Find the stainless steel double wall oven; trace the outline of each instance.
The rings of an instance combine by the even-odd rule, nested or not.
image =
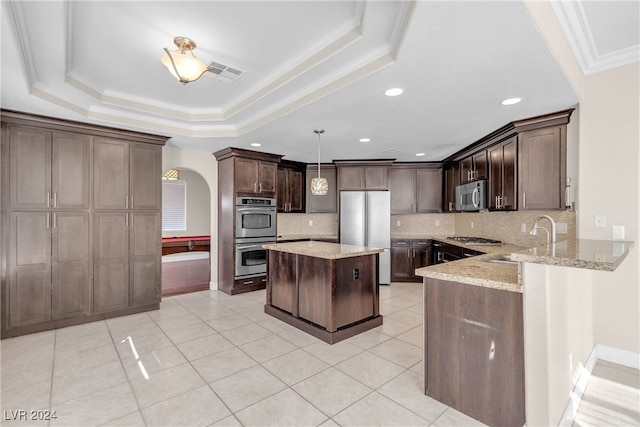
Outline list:
[[[237,197],[236,201],[235,266],[235,278],[239,279],[253,277],[266,274],[267,251],[261,246],[266,243],[274,243],[276,239],[276,199],[268,198]]]

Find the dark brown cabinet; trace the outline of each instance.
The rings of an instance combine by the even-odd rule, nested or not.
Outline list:
[[[424,165],[418,166],[414,164],[401,164],[391,167],[390,174],[391,214],[417,213],[442,212],[442,169],[439,164],[432,167],[427,167]]]
[[[489,154],[488,206],[490,210],[515,210],[517,206],[516,179],[518,175],[516,159],[517,143],[516,137],[512,137],[506,141],[491,147],[487,150]]]
[[[380,161],[334,161],[337,167],[338,191],[348,190],[389,190],[389,170],[393,160],[382,160]]]
[[[161,149],[167,138],[3,110],[1,147],[2,169],[2,198],[3,246],[8,249],[1,259],[7,280],[2,282],[2,338],[26,334],[101,319],[107,311],[110,317],[157,308],[160,298],[161,227],[160,222],[161,194]],[[152,217],[151,225],[145,222],[147,217]]]
[[[321,165],[320,172],[320,176],[327,179],[329,189],[327,195],[316,195],[312,194],[310,187],[311,180],[318,177],[318,172],[317,165],[308,164],[306,172],[306,187],[305,191],[306,197],[306,213],[333,213],[337,212],[337,186],[336,167],[333,165]]]
[[[431,265],[431,241],[427,239],[392,239],[391,246],[391,281],[404,282],[418,282],[422,281],[422,277],[415,275],[415,269]]]
[[[277,170],[277,208],[278,212],[299,213],[304,211],[304,201],[306,165],[293,162],[288,162],[282,161]]]
[[[518,135],[519,190],[522,199],[518,201],[518,208],[522,210],[532,210],[565,209],[566,151],[566,127],[562,126],[546,128],[523,132]]]
[[[461,183],[465,183],[473,181],[487,178],[487,156],[486,151],[482,150],[460,161],[460,165]]]
[[[443,207],[444,212],[456,212],[456,188],[460,183],[460,169],[459,164],[456,162],[445,165],[443,174],[444,178],[443,190],[444,194]]]
[[[235,190],[238,193],[244,194],[259,195],[263,197],[276,197],[277,175],[277,162],[264,161],[248,158],[237,157],[235,163],[235,172],[234,176]]]

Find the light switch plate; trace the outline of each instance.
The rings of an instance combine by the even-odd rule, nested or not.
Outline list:
[[[308,220],[308,224],[309,226],[313,226],[313,220]]]
[[[399,227],[401,226],[401,221],[399,220],[396,221],[396,226]]]
[[[615,240],[624,240],[625,231],[625,227],[623,226],[617,225],[613,225],[612,228],[612,239]]]

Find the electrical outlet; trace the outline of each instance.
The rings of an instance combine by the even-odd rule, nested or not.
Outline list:
[[[435,226],[440,226],[440,220],[435,220]]]
[[[567,223],[556,223],[556,233],[559,234],[567,234]]]
[[[358,280],[359,278],[359,268],[358,270],[357,268],[353,270],[353,278],[354,280]]]
[[[308,224],[309,226],[313,226],[313,220],[309,219],[311,220],[308,220]]]
[[[472,222],[474,221],[470,222],[470,226],[473,230],[474,226],[474,222]]]
[[[522,233],[526,233],[527,231],[526,223],[522,223],[521,226],[521,231]]]
[[[399,220],[396,221],[396,226],[399,227],[401,226],[401,221]]]
[[[625,231],[625,227],[623,226],[617,225],[613,225],[612,228],[612,239],[615,240],[624,240]]]
[[[604,215],[595,215],[594,218],[594,227],[597,228],[605,228],[606,226],[606,216]]]

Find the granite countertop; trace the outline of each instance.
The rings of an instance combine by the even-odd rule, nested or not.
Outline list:
[[[425,267],[416,270],[417,275],[424,277],[453,281],[474,285],[516,292],[522,292],[522,288],[520,272],[520,263],[524,262],[607,271],[614,271],[629,252],[634,242],[579,239],[574,241],[562,241],[552,245],[545,245],[529,248],[506,244],[496,246],[486,245],[466,245],[440,237],[430,237],[434,240],[439,240],[447,243],[480,251],[486,254],[452,262]],[[490,262],[506,256],[517,263]]]
[[[300,241],[295,242],[268,244],[262,245],[265,249],[278,251],[302,255],[319,258],[330,259],[337,259],[376,254],[384,251],[384,249],[378,248],[373,248],[361,246],[348,245],[317,241]]]
[[[333,239],[338,240],[338,235],[316,234],[305,234],[300,234],[278,235],[276,241],[280,242],[283,241],[309,240],[318,239],[324,239],[322,240]]]

